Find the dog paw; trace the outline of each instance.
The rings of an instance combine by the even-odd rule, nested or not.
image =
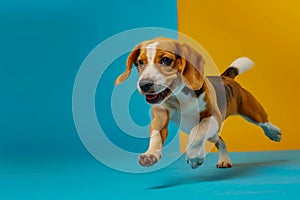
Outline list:
[[[218,168],[231,168],[232,167],[232,163],[230,162],[223,161],[219,161],[217,165],[215,166]]]
[[[266,136],[270,138],[272,140],[276,142],[279,142],[280,141],[282,136],[281,137],[281,132],[279,128],[269,122],[268,123],[262,124],[261,127],[262,127],[264,131]]]
[[[280,130],[272,129],[274,130],[270,129],[272,130],[265,131],[265,134],[272,140],[276,142],[282,141],[281,140],[281,135]]]
[[[219,156],[219,160],[217,165],[215,166],[218,168],[230,168],[232,167],[232,163],[229,156],[228,155],[226,151],[226,153],[224,152],[220,152]]]
[[[145,167],[149,167],[153,165],[159,161],[161,157],[160,153],[159,155],[157,155],[153,153],[144,153],[146,154],[141,154],[139,157],[139,163],[140,165]]]
[[[187,156],[186,159],[187,163],[191,166],[192,169],[196,169],[198,167],[202,165],[205,159],[205,158],[196,157],[192,158],[191,158]]]
[[[192,169],[194,169],[198,167],[203,164],[203,163],[205,159],[205,155],[200,145],[200,148],[191,148],[191,146],[188,150],[187,148],[186,155],[186,159],[187,163],[191,166]]]

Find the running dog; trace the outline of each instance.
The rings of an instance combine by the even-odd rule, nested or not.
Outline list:
[[[281,139],[281,133],[279,128],[269,122],[267,114],[259,102],[245,89],[238,84],[234,79],[238,75],[249,69],[254,63],[248,58],[244,57],[236,59],[220,76],[205,76],[204,73],[205,62],[202,55],[188,45],[169,38],[160,37],[151,40],[145,41],[137,45],[131,52],[126,62],[126,71],[115,80],[115,86],[126,80],[130,74],[133,64],[138,68],[139,78],[137,85],[139,92],[145,96],[147,102],[152,105],[152,120],[150,126],[150,140],[148,150],[139,156],[139,164],[146,167],[152,166],[162,158],[162,148],[168,134],[168,124],[171,119],[179,126],[179,129],[189,134],[188,145],[186,151],[186,162],[194,169],[201,165],[205,159],[205,143],[207,140],[214,143],[219,152],[218,168],[228,168],[233,165],[228,155],[225,143],[219,135],[221,125],[226,118],[232,115],[240,115],[250,122],[261,127],[267,137],[274,141],[279,142]]]

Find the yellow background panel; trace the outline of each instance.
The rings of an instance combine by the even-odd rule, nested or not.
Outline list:
[[[178,0],[178,27],[179,31],[190,36],[202,45],[207,51],[213,59],[221,72],[225,70],[230,63],[236,58],[242,56],[246,56],[252,59],[255,63],[254,68],[237,77],[236,80],[256,97],[264,107],[268,114],[271,122],[281,128],[283,136],[281,143],[276,143],[268,139],[260,128],[247,122],[239,117],[231,117],[225,121],[221,135],[222,135],[227,144],[229,151],[247,151],[270,150],[300,149],[300,133],[298,125],[300,125],[300,111],[299,107],[300,99],[299,89],[300,61],[300,1],[288,0],[284,1],[280,0],[267,1],[249,0],[240,1],[238,0],[230,0],[226,1],[220,0],[203,1],[195,0]],[[181,147],[183,151],[187,137],[181,134]]]

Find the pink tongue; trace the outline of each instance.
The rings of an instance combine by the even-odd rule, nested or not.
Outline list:
[[[152,100],[157,98],[158,94],[154,94],[156,95],[146,95],[147,100]]]

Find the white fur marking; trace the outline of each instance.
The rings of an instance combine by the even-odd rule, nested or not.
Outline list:
[[[161,146],[162,144],[162,140],[160,134],[160,132],[156,130],[153,130],[151,134],[150,141],[150,143],[149,148],[154,147]]]
[[[146,66],[145,70],[144,70],[140,76],[140,77],[137,83],[137,87],[140,92],[141,92],[141,90],[139,86],[139,82],[144,79],[149,79],[154,81],[155,83],[155,89],[156,93],[158,93],[164,90],[166,88],[161,86],[167,86],[166,80],[164,76],[160,73],[158,69],[157,70],[154,64],[149,64],[151,65]]]
[[[206,108],[206,103],[204,99],[205,97],[205,93],[202,93],[198,98],[190,96],[192,95],[190,94],[186,94],[181,91],[181,92],[176,95],[177,98],[179,102],[179,107],[171,111],[172,116],[172,120],[176,123],[183,132],[188,133],[190,132],[192,128],[198,124],[200,120],[200,112],[204,111]]]
[[[161,132],[158,131],[156,130],[153,130],[151,134],[151,137],[153,137]]]
[[[149,150],[153,150],[160,149],[162,145],[162,140],[160,135],[158,131],[157,130],[158,134],[157,134],[154,130],[151,135],[149,147]],[[156,133],[153,133],[154,132]]]
[[[154,63],[154,59],[156,54],[156,47],[158,44],[157,40],[156,42],[152,43],[150,43],[150,44],[146,46],[147,52],[146,54],[148,59],[148,64],[153,63]]]
[[[159,160],[161,156],[162,140],[161,136],[159,131],[155,130],[153,130],[151,134],[150,141],[148,149],[145,153],[146,154],[154,154],[157,158]]]
[[[254,62],[250,59],[246,57],[241,57],[235,60],[231,63],[230,67],[234,67],[238,69],[239,73],[237,74],[241,74],[250,69],[254,64]]]
[[[264,131],[266,136],[270,138],[272,140],[279,142],[281,139],[281,133],[280,129],[276,126],[270,123],[271,122],[268,122],[264,123],[260,123],[259,126],[261,126],[261,127]]]
[[[146,66],[145,65],[145,69],[140,76],[139,80],[143,79],[144,78],[149,78],[156,82],[159,81],[163,81],[164,79],[163,75],[160,73],[158,69],[156,69],[155,65],[151,64]]]
[[[154,81],[157,84],[165,85],[166,83],[165,77],[163,76],[155,66],[154,61],[156,53],[156,47],[158,44],[158,42],[154,42],[146,46],[147,51],[146,54],[147,55],[148,63],[145,69],[140,76],[139,79],[138,83],[137,84],[139,89],[139,84],[140,80],[149,78],[150,79]]]

